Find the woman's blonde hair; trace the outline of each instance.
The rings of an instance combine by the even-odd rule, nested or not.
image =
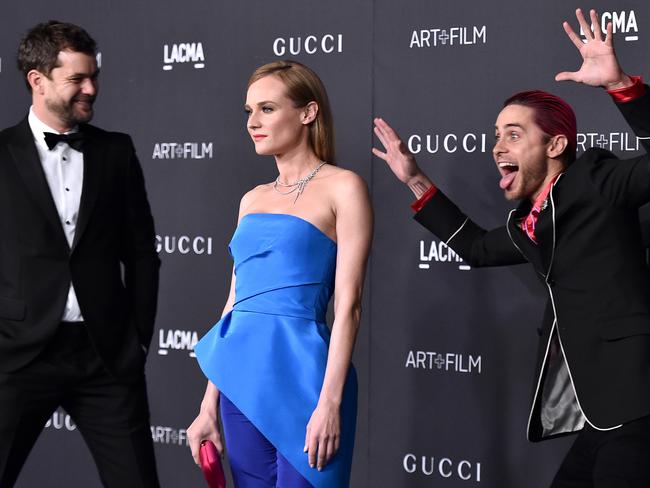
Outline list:
[[[296,108],[306,107],[312,101],[317,103],[318,111],[315,120],[309,124],[309,143],[319,160],[335,164],[335,150],[333,120],[327,93],[322,82],[315,72],[306,66],[298,62],[289,60],[283,60],[266,64],[256,69],[248,80],[248,87],[260,79],[270,75],[276,76],[286,85],[286,96],[293,101]]]

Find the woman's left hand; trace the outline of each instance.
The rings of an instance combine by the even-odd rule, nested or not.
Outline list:
[[[324,404],[319,402],[311,417],[306,429],[305,447],[304,449],[308,454],[308,461],[311,468],[315,467],[320,471],[326,466],[338,450],[340,442],[340,415],[339,406],[332,404]]]

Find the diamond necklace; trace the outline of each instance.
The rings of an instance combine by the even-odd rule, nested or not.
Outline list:
[[[297,191],[297,193],[294,199],[294,205],[298,198],[303,192],[307,184],[318,172],[325,163],[326,162],[321,162],[318,166],[307,175],[303,178],[298,180],[294,183],[289,184],[281,182],[278,175],[273,185],[273,189],[278,193],[282,195],[288,195]],[[286,188],[291,188],[289,191],[283,192],[278,189],[279,186]]]

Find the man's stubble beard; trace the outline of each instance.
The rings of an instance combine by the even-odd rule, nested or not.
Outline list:
[[[73,127],[81,123],[86,123],[90,121],[94,114],[92,106],[94,99],[85,99],[90,103],[91,107],[90,111],[87,114],[75,113],[74,106],[76,99],[73,99],[67,102],[47,100],[45,102],[46,107],[51,113],[56,114],[60,121],[69,127]]]

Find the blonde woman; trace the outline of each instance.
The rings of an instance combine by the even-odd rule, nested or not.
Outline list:
[[[356,420],[356,377],[350,362],[360,320],[362,289],[372,233],[372,213],[367,188],[362,179],[352,172],[335,166],[332,118],[326,91],[317,75],[307,67],[294,61],[281,61],[258,67],[249,80],[245,109],[248,114],[248,129],[258,155],[273,155],[279,172],[275,181],[258,186],[244,195],[240,203],[239,222],[229,247],[234,261],[231,289],[221,321],[195,346],[198,362],[209,380],[199,414],[188,431],[193,456],[197,461],[200,442],[209,438],[221,452],[224,447],[216,425],[219,410],[236,487],[345,487],[349,484]],[[334,320],[331,333],[325,321],[326,308],[334,292]]]

